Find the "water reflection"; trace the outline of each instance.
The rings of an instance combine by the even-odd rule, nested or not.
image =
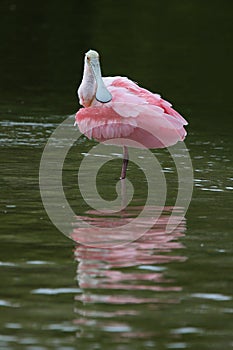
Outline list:
[[[179,297],[177,293],[182,290],[182,286],[177,285],[175,278],[169,277],[168,264],[185,261],[186,257],[179,250],[185,247],[179,240],[185,233],[186,228],[185,217],[181,221],[182,212],[181,208],[165,207],[158,220],[150,230],[137,240],[121,246],[100,248],[81,245],[77,245],[74,253],[77,264],[77,279],[81,292],[75,298],[77,303],[75,310],[77,317],[75,321],[83,333],[85,329],[90,332],[89,328],[101,330],[105,332],[115,332],[128,338],[132,337],[149,338],[154,332],[148,331],[148,324],[142,332],[143,327],[137,330],[134,325],[138,323],[142,313],[141,304],[145,304],[144,312],[151,312],[154,308],[158,308],[162,305],[179,303]],[[129,207],[117,217],[104,217],[98,216],[98,212],[92,211],[87,212],[85,219],[93,223],[93,235],[98,226],[98,235],[100,235],[101,227],[122,225],[131,217],[137,216],[141,209],[139,205]],[[74,228],[72,236],[74,240],[79,241],[79,228]],[[173,211],[172,223],[175,230],[167,231],[167,225]],[[151,213],[158,209],[151,207]],[[177,215],[173,214],[175,209]],[[84,232],[81,230],[82,238]],[[142,220],[142,225],[146,224]],[[90,228],[87,233],[90,233]]]

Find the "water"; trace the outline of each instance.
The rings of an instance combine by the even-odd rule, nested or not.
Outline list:
[[[0,57],[1,76],[0,129],[1,182],[0,309],[0,349],[22,349],[33,350],[56,349],[68,350],[79,349],[229,349],[233,346],[232,331],[232,235],[233,180],[231,120],[232,33],[231,4],[227,1],[202,2],[190,0],[183,5],[178,1],[160,3],[154,0],[144,12],[139,1],[130,6],[122,3],[111,5],[106,2],[81,4],[72,1],[69,6],[52,1],[35,5],[25,1],[20,4],[4,1],[0,6],[1,15],[2,53]],[[39,166],[45,143],[59,124],[78,109],[75,90],[81,76],[82,54],[89,48],[99,49],[103,54],[103,72],[108,75],[127,75],[172,101],[190,122],[186,144],[191,156],[194,172],[194,191],[189,209],[182,220],[182,208],[174,208],[177,188],[177,176],[174,163],[166,150],[153,151],[159,160],[167,180],[168,188],[166,205],[157,222],[148,233],[130,244],[114,248],[78,245],[81,235],[78,222],[81,218],[101,227],[115,227],[138,215],[146,201],[147,190],[143,172],[133,164],[129,165],[128,178],[134,185],[135,193],[131,205],[119,214],[100,216],[85,203],[77,186],[77,167],[84,156],[96,143],[82,138],[71,147],[64,164],[63,181],[65,194],[76,215],[67,225],[72,228],[69,238],[59,232],[49,219],[42,204],[39,187]],[[101,196],[108,201],[116,198],[116,186],[121,166],[119,157],[105,165],[99,174],[98,183]],[[172,234],[166,233],[166,226],[173,210],[175,214],[173,223],[180,220]],[[97,231],[101,239],[102,231],[94,226],[88,237],[94,237]],[[158,208],[151,206],[149,213],[152,218]],[[140,225],[148,224],[148,217]]]

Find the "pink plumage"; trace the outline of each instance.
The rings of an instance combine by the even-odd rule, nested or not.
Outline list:
[[[138,86],[138,85],[127,78],[118,76],[102,78],[99,62],[99,56],[96,51],[90,50],[85,57],[84,72],[82,82],[78,90],[79,99],[84,108],[79,109],[76,115],[76,123],[83,134],[100,142],[105,142],[124,146],[124,155],[125,165],[122,169],[122,176],[125,177],[128,158],[127,146],[153,148],[161,148],[171,146],[175,144],[179,141],[183,141],[186,135],[186,131],[183,125],[187,125],[187,121],[176,111],[172,107],[170,103],[163,99],[158,95]]]
[[[112,96],[112,100],[108,103],[104,104],[96,100],[88,107],[80,109],[76,115],[76,121],[79,127],[80,131],[88,137],[101,141],[112,140],[116,138],[122,138],[122,141],[118,140],[114,142],[117,144],[138,146],[129,141],[133,140],[149,148],[159,148],[171,146],[185,138],[186,132],[183,126],[187,124],[186,120],[177,112],[172,108],[170,103],[162,99],[158,94],[154,94],[140,87],[135,83],[124,77],[107,77],[102,79],[106,87]]]

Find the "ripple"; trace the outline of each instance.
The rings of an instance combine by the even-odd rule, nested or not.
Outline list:
[[[21,329],[22,327],[23,326],[19,323],[6,323],[5,326],[5,328],[14,329]]]
[[[81,292],[79,288],[45,288],[39,288],[34,290],[33,291],[32,289],[31,294],[37,294],[50,295],[67,294],[72,294],[79,293]]]
[[[3,342],[15,342],[17,339],[18,338],[14,336],[4,335],[0,335],[0,341]]]
[[[138,269],[153,271],[157,271],[158,272],[166,270],[166,267],[159,266],[147,265],[141,265],[143,266],[138,266]]]
[[[6,121],[0,121],[0,126],[6,127],[9,126],[24,126],[41,127],[46,128],[50,127],[54,127],[60,125],[57,123],[47,123],[29,122],[19,122],[4,120]]]
[[[211,187],[212,188],[203,188],[205,187],[201,188],[201,190],[205,191],[218,192],[224,192],[224,190],[223,189]]]
[[[43,265],[54,264],[54,262],[50,262],[37,260],[34,261],[34,260],[30,261],[25,262],[30,265]]]
[[[48,134],[52,133],[53,129],[59,125],[58,123],[28,122],[22,122],[10,121],[6,120],[0,122],[0,128],[2,125],[0,136],[1,140],[0,147],[19,146],[39,146],[45,143],[48,137]]]
[[[175,343],[171,343],[167,345],[167,348],[170,349],[179,349],[183,348],[182,349],[187,347],[186,343],[182,342],[177,342]]]
[[[77,327],[76,326],[72,326],[64,324],[49,324],[51,325],[45,326],[42,328],[45,330],[52,330],[66,332],[73,332],[77,330]]]
[[[171,333],[174,334],[190,334],[199,333],[203,333],[203,330],[199,328],[193,327],[182,327],[180,328],[179,328],[171,330]]]
[[[119,324],[115,324],[117,325],[113,325],[109,326],[111,325],[105,326],[104,325],[103,330],[109,332],[130,332],[132,328],[127,325]]]
[[[218,301],[227,301],[232,300],[232,297],[226,295],[214,293],[194,293],[190,295],[193,296],[191,297],[198,298],[211,300]]]
[[[18,266],[14,263],[8,262],[4,262],[0,261],[0,268],[1,266],[8,267],[13,267]]]
[[[0,308],[1,306],[6,307],[10,307],[15,308],[21,306],[18,304],[9,302],[5,300],[1,299],[0,300]]]

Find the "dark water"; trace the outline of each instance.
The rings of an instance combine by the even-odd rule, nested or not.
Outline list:
[[[145,5],[138,1],[111,3],[102,0],[83,3],[74,0],[67,3],[50,1],[33,4],[28,1],[15,2],[3,1],[0,6],[1,15],[0,28],[1,42],[0,69],[1,73],[0,96],[1,216],[0,277],[0,349],[22,349],[33,350],[56,349],[68,350],[79,349],[231,349],[233,344],[232,261],[232,218],[233,196],[232,131],[232,16],[233,4],[229,1],[149,1]],[[176,169],[166,150],[153,151],[158,158],[167,180],[168,188],[166,205],[157,222],[144,236],[129,244],[112,249],[79,245],[59,232],[49,219],[42,203],[39,186],[39,164],[46,142],[58,125],[79,108],[74,91],[81,80],[83,52],[93,47],[102,53],[103,72],[107,75],[126,75],[173,102],[175,106],[189,121],[186,144],[191,156],[194,172],[194,190],[189,210],[170,235],[165,230],[173,209],[175,223],[182,215],[182,208],[174,208],[176,189]],[[147,193],[143,173],[133,164],[129,165],[128,178],[134,184],[135,194],[129,208],[119,215],[99,216],[89,208],[81,196],[77,184],[77,164],[95,143],[82,138],[71,149],[64,164],[63,184],[66,196],[77,216],[72,223],[72,238],[78,242],[80,233],[77,223],[80,217],[93,222],[92,236],[97,231],[96,226],[119,225],[138,215],[146,200]],[[120,169],[120,159],[106,164],[98,177],[99,192],[107,201],[116,197],[115,187]],[[151,206],[151,218],[157,209]]]

